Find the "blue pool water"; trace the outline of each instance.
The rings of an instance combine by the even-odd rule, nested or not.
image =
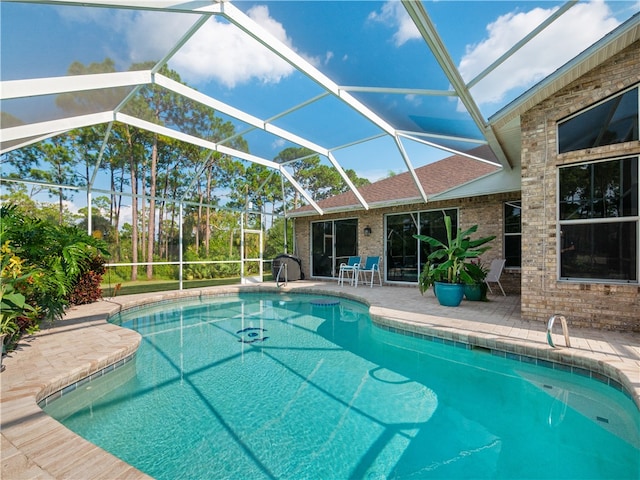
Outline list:
[[[587,377],[498,357],[483,351],[450,346],[389,332],[372,325],[365,306],[343,299],[306,295],[242,294],[231,296],[167,303],[125,313],[114,322],[142,333],[143,339],[135,360],[51,403],[44,409],[70,429],[157,479],[285,479],[562,478],[637,479],[640,475],[640,415],[632,401],[621,392]]]

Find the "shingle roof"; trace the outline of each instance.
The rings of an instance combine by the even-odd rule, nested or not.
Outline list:
[[[497,166],[460,155],[454,155],[415,169],[416,174],[427,196],[441,193],[499,170]],[[386,206],[390,204],[408,204],[422,201],[420,194],[409,172],[404,172],[358,188],[360,193],[371,208]],[[349,191],[317,202],[320,207],[327,213],[349,209],[363,209],[353,192]],[[489,147],[480,147],[469,153],[478,157],[495,160]],[[298,216],[316,212],[311,206],[307,205],[290,212],[290,216]]]

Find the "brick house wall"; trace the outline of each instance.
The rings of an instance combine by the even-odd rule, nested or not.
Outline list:
[[[640,82],[640,41],[629,47],[521,116],[522,152],[522,319],[546,322],[554,312],[565,315],[569,323],[577,326],[626,331],[640,331],[640,285],[632,285],[562,281],[558,280],[557,233],[557,186],[558,166],[628,154],[640,154],[640,142],[631,142],[557,155],[557,121]]]
[[[467,198],[454,201],[432,202],[366,210],[361,210],[318,216],[299,217],[295,219],[296,255],[301,258],[303,270],[307,278],[310,278],[311,222],[326,221],[347,218],[358,218],[358,254],[364,256],[381,255],[381,271],[385,272],[384,231],[384,215],[459,207],[459,222],[462,229],[478,224],[477,237],[496,235],[496,239],[489,244],[492,248],[483,255],[482,261],[487,264],[493,259],[502,257],[503,248],[504,202],[520,199],[520,192],[509,193]],[[501,282],[506,293],[520,294],[520,269],[505,270],[501,278]],[[368,238],[363,232],[366,225],[371,227],[372,233]]]

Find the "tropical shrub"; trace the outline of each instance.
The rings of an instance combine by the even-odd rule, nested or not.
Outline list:
[[[3,343],[11,343],[13,337],[20,334],[23,328],[28,328],[34,315],[37,311],[33,306],[28,303],[25,297],[19,290],[21,283],[30,281],[32,277],[28,274],[24,274],[24,260],[17,256],[11,249],[10,242],[5,241],[0,248],[0,333],[3,337]],[[5,336],[8,340],[4,340]]]
[[[106,271],[104,258],[100,255],[96,255],[90,259],[85,266],[86,269],[79,275],[75,284],[69,296],[69,301],[71,305],[79,305],[92,303],[98,300],[102,297],[102,291],[100,287],[104,273]]]
[[[104,241],[92,237],[75,226],[58,225],[46,220],[35,218],[21,212],[13,205],[3,205],[0,209],[2,220],[0,228],[0,243],[8,241],[19,257],[25,260],[25,275],[30,281],[20,282],[20,293],[25,297],[26,303],[38,309],[38,318],[53,321],[63,316],[65,307],[69,305],[71,295],[83,274],[90,271],[96,258],[108,255]],[[95,292],[87,296],[95,297]]]

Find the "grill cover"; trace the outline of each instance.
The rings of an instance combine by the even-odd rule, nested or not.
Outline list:
[[[299,258],[292,255],[283,253],[275,257],[272,263],[272,271],[273,279],[276,280],[280,267],[283,263],[286,264],[287,274],[286,281],[304,280],[304,274],[301,267],[301,261]],[[285,281],[284,274],[284,268],[279,281]]]

